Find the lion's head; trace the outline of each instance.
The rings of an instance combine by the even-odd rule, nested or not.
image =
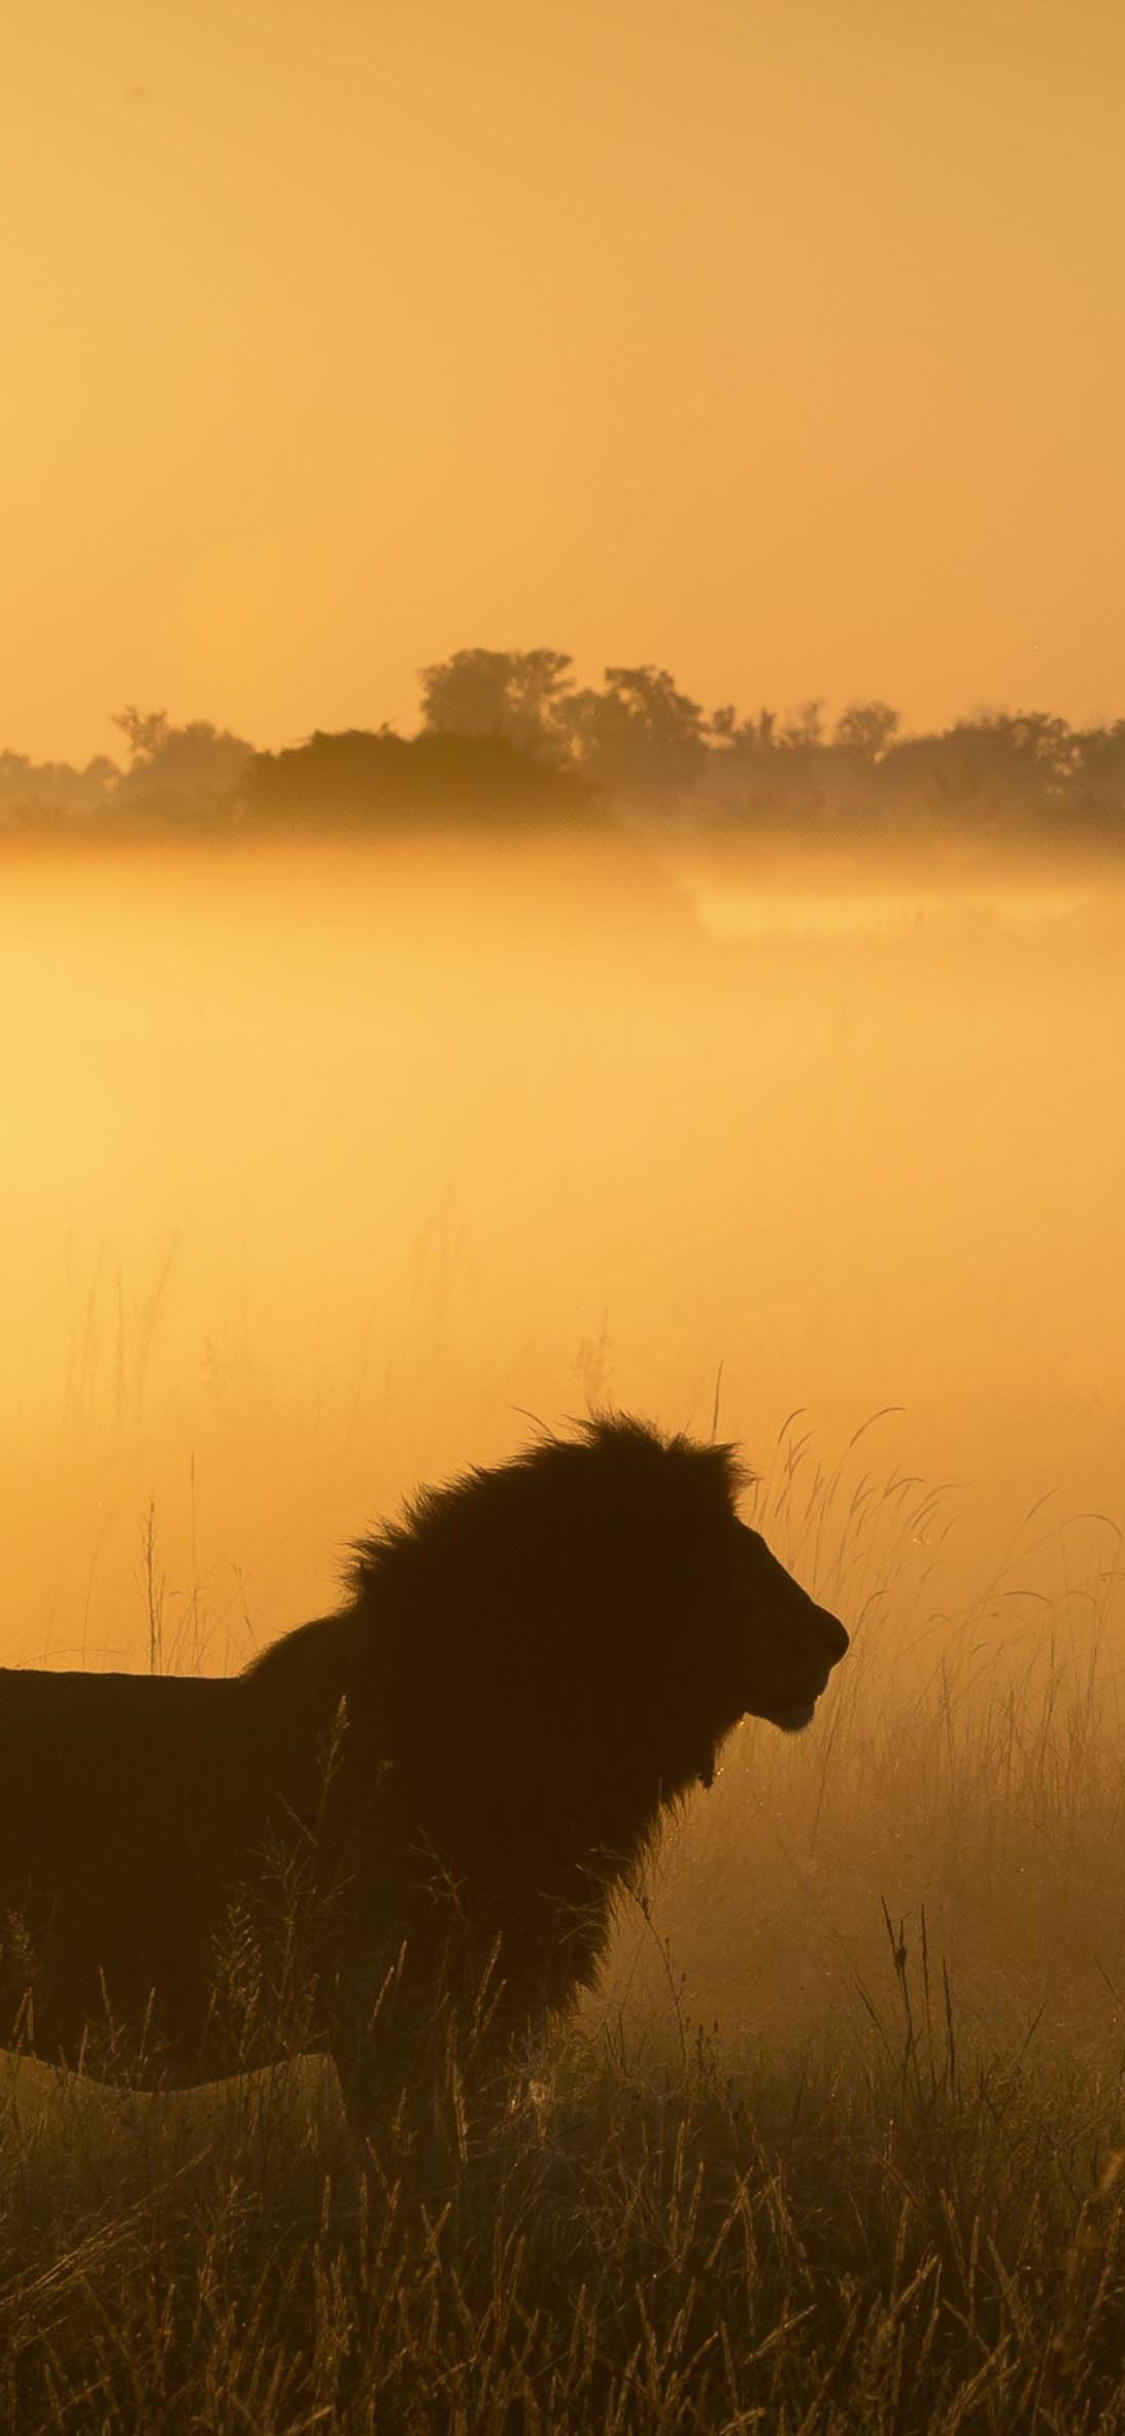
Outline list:
[[[661,1803],[712,1777],[719,1745],[744,1715],[765,1718],[787,1732],[806,1726],[849,1637],[840,1623],[806,1594],[735,1511],[746,1478],[731,1447],[661,1436],[644,1422],[617,1416],[584,1423],[572,1438],[544,1434],[512,1462],[418,1496],[403,1521],[358,1546],[353,1574],[358,1609],[369,1611],[388,1650],[391,1749],[444,1814],[464,1823],[504,1809],[513,1823],[554,1814],[584,1821],[591,1837],[635,1842]]]

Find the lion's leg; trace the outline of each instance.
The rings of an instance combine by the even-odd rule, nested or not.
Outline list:
[[[466,2159],[473,2120],[489,2111],[505,2077],[516,2026],[497,1975],[495,1954],[467,1956],[462,1948],[419,1940],[412,1951],[405,1943],[387,1968],[357,1967],[349,1973],[345,2000],[339,2007],[331,2043],[349,2126],[356,2138],[375,2144],[380,2152],[423,2154],[432,2161]]]
[[[352,2137],[373,2147],[384,2163],[394,2156],[448,2144],[451,2119],[455,2144],[460,2110],[452,2026],[438,1980],[409,1954],[405,1944],[388,1964],[358,1964],[350,1968],[336,2008],[330,2044]]]

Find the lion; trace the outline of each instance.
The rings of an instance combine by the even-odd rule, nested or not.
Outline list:
[[[843,1625],[800,1587],[735,1509],[746,1478],[733,1447],[662,1434],[637,1418],[608,1414],[565,1436],[542,1432],[511,1461],[420,1492],[398,1520],[355,1545],[340,1611],[295,1628],[227,1680],[0,1669],[0,2044],[139,2088],[195,2086],[300,2052],[334,2058],[352,2123],[370,2127],[388,2091],[408,2084],[438,2023],[461,2023],[496,2069],[596,1981],[617,1897],[655,1842],[662,1818],[697,1785],[710,1786],[723,1742],[747,1715],[792,1733],[805,1727],[849,1639]]]

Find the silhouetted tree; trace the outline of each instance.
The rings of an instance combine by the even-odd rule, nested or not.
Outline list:
[[[606,667],[604,691],[587,689],[569,696],[565,706],[565,725],[581,769],[624,800],[665,807],[688,793],[707,764],[707,722],[701,706],[678,690],[670,673],[650,665]]]
[[[769,748],[777,743],[777,713],[764,707],[755,715],[740,718],[735,705],[723,705],[712,714],[709,725],[712,739],[720,749],[717,757],[724,760],[736,753],[751,753]]]
[[[1097,832],[1116,829],[1119,834],[1125,833],[1125,720],[1118,720],[1110,725],[1079,733],[1072,738],[1074,753],[1072,788],[1076,816]]]
[[[128,705],[122,712],[112,715],[112,721],[126,736],[130,749],[131,761],[135,764],[140,761],[151,762],[159,751],[169,733],[169,721],[165,710],[143,713],[134,705]]]
[[[10,831],[35,829],[72,830],[89,827],[104,810],[120,777],[120,770],[107,756],[97,756],[80,770],[64,763],[34,764],[26,755],[0,750],[0,826]]]
[[[886,827],[910,827],[920,821],[934,829],[962,829],[975,835],[1014,834],[1066,819],[1073,790],[1073,739],[1067,723],[1036,714],[983,713],[956,722],[944,733],[894,739],[877,764],[877,793]]]
[[[747,834],[889,835],[916,832],[1125,838],[1125,719],[1080,731],[1047,712],[981,709],[938,733],[903,736],[896,710],[878,697],[847,703],[828,737],[822,700],[810,697],[780,717],[770,708],[745,717],[729,702],[707,716],[666,670],[650,664],[606,667],[602,688],[574,688],[570,655],[544,647],[520,653],[468,648],[421,670],[424,718],[419,735],[406,739],[388,728],[315,734],[288,752],[255,754],[247,741],[202,719],[174,727],[166,712],[129,705],[114,717],[130,751],[126,770],[102,755],[81,769],[0,751],[0,827],[10,835],[70,838],[271,823],[495,827],[612,823],[612,804]]]
[[[824,742],[823,725],[824,702],[822,698],[810,698],[798,704],[786,714],[779,741],[785,746],[794,749],[816,749]]]
[[[899,713],[883,700],[874,699],[850,703],[838,719],[834,733],[834,741],[837,746],[857,751],[871,760],[876,760],[886,749],[899,728]]]
[[[594,791],[577,772],[517,748],[506,736],[424,731],[411,740],[392,733],[354,730],[335,734],[318,731],[301,746],[255,756],[246,773],[241,796],[250,817],[256,821],[346,826],[419,828],[436,820],[464,828],[605,824]]]
[[[811,697],[782,716],[767,707],[741,720],[731,704],[711,717],[713,746],[697,798],[701,818],[733,835],[740,829],[786,834],[842,824],[859,806],[861,790],[855,750],[840,751],[825,741],[822,701]]]
[[[547,750],[560,743],[560,714],[569,683],[570,655],[544,647],[522,652],[505,652],[479,648],[461,649],[449,660],[420,670],[424,730],[460,736],[501,735],[523,750]]]
[[[204,720],[173,727],[163,712],[142,715],[131,709],[115,719],[130,739],[133,756],[129,770],[121,777],[113,795],[113,813],[147,827],[209,825],[231,813],[242,780],[253,756],[253,747],[245,740]]]

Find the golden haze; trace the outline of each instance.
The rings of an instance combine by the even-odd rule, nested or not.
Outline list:
[[[552,1424],[602,1398],[707,1434],[721,1365],[719,1426],[763,1466],[787,1412],[804,1404],[826,1461],[877,1407],[905,1405],[864,1444],[862,1469],[879,1481],[898,1468],[956,1482],[957,1527],[932,1602],[977,1592],[1025,1506],[1055,1487],[1057,1508],[1121,1504],[1125,1338],[1121,1291],[1122,901],[1110,893],[1050,895],[1015,865],[993,909],[875,900],[876,874],[852,901],[805,892],[805,936],[789,899],[758,890],[759,936],[708,939],[674,885],[632,852],[445,844],[439,848],[285,847],[9,862],[0,925],[0,1027],[6,1040],[6,1257],[0,1305],[8,1389],[5,1660],[145,1664],[141,1534],[151,1497],[168,1589],[167,1657],[219,1670],[331,1598],[342,1543],[421,1480],[509,1453],[527,1433],[526,1406]]]

